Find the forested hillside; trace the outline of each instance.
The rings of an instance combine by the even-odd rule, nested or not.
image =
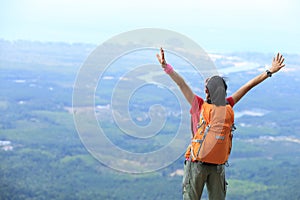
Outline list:
[[[11,42],[0,40],[0,173],[0,200],[45,199],[119,199],[180,199],[183,162],[182,156],[168,167],[148,173],[134,174],[117,171],[94,158],[81,142],[73,120],[72,98],[73,86],[79,69],[96,46],[87,44],[47,43],[20,41]],[[228,188],[227,199],[300,199],[299,185],[300,181],[300,120],[299,111],[300,55],[284,55],[286,59],[286,69],[273,76],[252,90],[235,108],[236,123],[237,129],[234,134],[233,147],[227,170]],[[171,125],[162,133],[158,134],[159,141],[154,139],[154,143],[146,142],[138,147],[134,138],[128,136],[116,134],[120,132],[110,117],[111,107],[109,99],[104,98],[114,82],[120,79],[114,71],[106,76],[107,91],[97,90],[95,104],[98,117],[103,123],[111,141],[128,151],[143,152],[160,149],[173,138],[172,130],[176,128],[180,112],[176,103],[172,101],[172,96],[155,87],[144,87],[144,95],[133,95],[130,109],[134,122],[145,125],[149,122],[148,110],[151,105],[168,101],[167,108],[171,110],[166,115]],[[210,53],[220,73],[226,77],[229,86],[228,95],[230,95],[244,83],[265,70],[265,65],[271,63],[273,54],[266,54],[247,52],[230,53]],[[171,64],[187,79],[196,92],[203,97],[203,80],[196,80],[190,71],[180,67],[180,62]],[[144,54],[129,59],[144,60]],[[111,162],[120,162],[117,157]],[[107,52],[113,51],[115,47],[111,47]],[[155,50],[152,56],[155,60]]]

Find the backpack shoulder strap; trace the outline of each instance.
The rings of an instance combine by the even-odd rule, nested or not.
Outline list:
[[[202,146],[206,137],[208,132],[209,132],[210,128],[210,114],[212,107],[212,105],[207,103],[208,102],[204,102],[201,108],[201,113],[200,120],[204,120],[203,121],[198,123],[202,125],[206,125],[205,130],[204,128],[203,136],[202,140],[198,141],[200,142],[200,147],[198,149],[196,157],[198,157],[199,154]]]
[[[206,102],[204,102],[201,108],[201,113],[202,117],[207,125],[208,124],[210,123],[210,117],[211,109],[213,108],[213,104],[210,104]]]

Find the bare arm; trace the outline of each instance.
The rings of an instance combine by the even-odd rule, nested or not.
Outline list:
[[[267,73],[265,72],[257,76],[245,84],[232,95],[232,97],[234,101],[235,104],[249,91],[254,87],[262,82],[269,77]],[[283,57],[279,52],[273,59],[272,66],[269,71],[273,74],[277,72],[282,68],[285,66]]]
[[[173,71],[173,72],[169,74],[172,79],[179,87],[181,91],[185,97],[187,101],[191,104],[192,104],[194,96],[194,94],[190,87],[186,84],[185,80],[175,71]]]
[[[185,97],[187,101],[191,104],[192,104],[194,96],[194,94],[190,87],[187,84],[183,78],[174,70],[168,75],[172,78],[172,79],[179,87],[181,91]],[[158,61],[159,61],[163,68],[165,68],[167,65],[166,60],[165,62],[164,52],[162,48],[161,49],[161,55],[157,54]]]

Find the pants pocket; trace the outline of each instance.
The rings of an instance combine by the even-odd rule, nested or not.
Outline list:
[[[222,187],[226,195],[227,187],[228,184],[225,177],[225,166],[223,165],[218,165],[217,168],[217,172],[219,175],[221,187]]]
[[[190,162],[186,160],[184,162],[184,173],[182,183],[182,193],[184,193],[188,190],[190,183]]]

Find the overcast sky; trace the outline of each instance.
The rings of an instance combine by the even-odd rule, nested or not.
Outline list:
[[[39,41],[50,41],[75,42],[99,44],[112,37],[123,32],[141,28],[163,28],[175,31],[190,37],[208,51],[226,52],[237,51],[253,51],[271,53],[279,51],[287,53],[300,53],[300,28],[299,24],[300,14],[300,1],[296,0],[251,0],[229,0],[223,1],[209,0],[137,0],[15,0],[9,0],[0,2],[0,39],[15,40],[21,39]]]

